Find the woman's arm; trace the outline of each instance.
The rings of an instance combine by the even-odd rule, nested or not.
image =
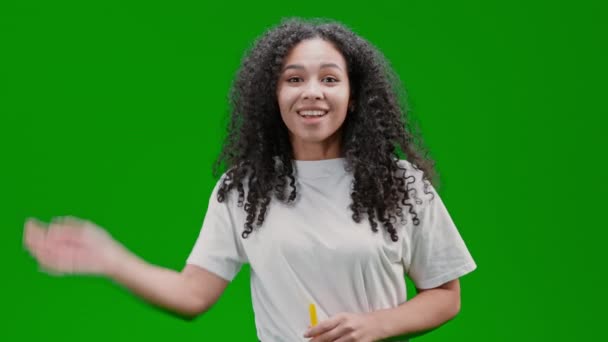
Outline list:
[[[460,287],[459,280],[457,279],[446,283],[436,288],[422,290],[418,290],[418,294],[410,300],[394,308],[372,312],[370,318],[376,323],[377,331],[377,339],[380,340],[393,336],[406,335],[410,336],[415,335],[421,335],[440,326],[455,317],[460,310]]]
[[[304,337],[312,338],[310,342],[349,341],[365,342],[383,340],[390,341],[392,336],[399,340],[405,335],[411,337],[421,335],[441,325],[456,316],[460,309],[460,291],[459,280],[455,279],[436,288],[420,290],[413,299],[402,304],[395,308],[380,310],[365,314],[341,313],[334,316],[309,329],[304,333]]]
[[[35,220],[27,220],[24,231],[24,245],[41,266],[42,270],[52,275],[71,274],[91,274],[107,277],[124,286],[149,303],[185,319],[191,319],[207,310],[216,301],[227,286],[228,281],[195,265],[188,265],[180,272],[147,263],[115,240],[102,228],[90,222],[71,217],[55,219],[46,229],[44,224]]]
[[[192,265],[186,265],[181,273],[173,270],[150,264],[132,254],[124,257],[122,261],[111,267],[107,276],[130,290],[134,294],[160,309],[186,320],[191,320],[208,310],[217,300],[226,288],[228,281],[202,268]]]

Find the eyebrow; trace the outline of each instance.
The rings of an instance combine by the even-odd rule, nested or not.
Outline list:
[[[285,67],[282,72],[283,72],[289,69],[293,69],[304,70],[305,68],[304,66],[297,64],[292,64]],[[337,64],[333,63],[323,63],[325,64],[321,64],[321,68],[336,68],[340,70],[343,70]]]

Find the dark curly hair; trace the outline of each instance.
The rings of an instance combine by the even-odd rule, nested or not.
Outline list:
[[[242,237],[246,239],[256,226],[262,225],[272,197],[287,203],[295,200],[297,192],[294,174],[293,155],[287,128],[281,118],[276,93],[277,82],[285,57],[296,44],[306,39],[320,38],[333,44],[345,57],[354,107],[348,111],[342,127],[342,155],[345,159],[348,171],[354,175],[350,207],[353,220],[358,223],[366,216],[374,233],[380,221],[394,242],[398,240],[395,224],[397,216],[404,222],[403,206],[407,208],[413,223],[418,226],[419,220],[413,206],[420,201],[412,184],[417,180],[398,162],[403,157],[424,175],[424,192],[430,194],[429,183],[436,184],[434,162],[428,157],[417,130],[406,115],[405,93],[398,78],[383,56],[375,47],[340,23],[320,19],[306,20],[290,17],[258,38],[243,59],[229,94],[231,118],[222,150],[213,168],[215,177],[226,171],[217,193],[217,200],[222,203],[233,188],[238,191],[238,206],[243,206],[247,215]],[[249,185],[245,194],[244,180]]]

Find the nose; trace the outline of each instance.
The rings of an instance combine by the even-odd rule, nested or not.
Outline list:
[[[323,91],[320,84],[315,81],[311,81],[307,83],[307,84],[303,90],[303,91],[302,95],[303,99],[311,99],[316,100],[323,99]]]

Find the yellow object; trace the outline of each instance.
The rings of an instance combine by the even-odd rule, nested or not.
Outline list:
[[[309,307],[310,318],[311,326],[312,327],[316,326],[318,322],[317,319],[316,308],[314,304],[310,304]]]

